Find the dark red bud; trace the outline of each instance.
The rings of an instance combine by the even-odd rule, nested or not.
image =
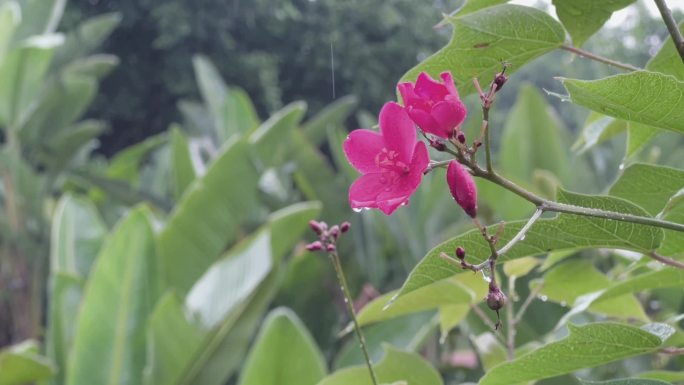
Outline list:
[[[506,82],[508,78],[502,73],[496,75],[494,82],[496,86],[496,91],[499,91],[503,86]]]
[[[456,248],[455,253],[458,259],[463,260],[465,257],[465,252],[464,248],[459,246],[459,247]]]
[[[463,132],[459,132],[457,135],[457,140],[462,144],[464,144],[466,142],[466,138],[464,133]]]
[[[333,244],[328,244],[326,247],[326,251],[330,252],[334,252],[336,249],[335,245]]]
[[[437,139],[431,139],[430,141],[429,139],[430,146],[441,152],[446,150],[446,145],[444,142],[444,141]]]
[[[343,233],[345,233],[349,231],[351,225],[349,224],[351,223],[344,221],[340,226],[340,231]]]
[[[323,246],[321,242],[319,241],[315,241],[311,243],[306,245],[306,249],[309,251],[315,251],[322,250],[323,248]]]
[[[496,311],[500,310],[505,304],[507,299],[505,295],[498,287],[490,285],[488,294],[486,298],[486,301],[489,308]]]

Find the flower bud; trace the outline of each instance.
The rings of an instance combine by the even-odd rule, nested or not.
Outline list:
[[[460,246],[456,248],[455,253],[457,258],[461,260],[463,260],[465,257],[465,251],[463,247]]]
[[[335,252],[336,250],[336,248],[334,244],[328,244],[326,247],[326,251],[329,252]]]
[[[310,228],[317,234],[320,235],[323,231],[323,229],[320,223],[314,220],[310,220],[309,223]]]
[[[499,310],[505,305],[506,301],[506,297],[504,293],[496,286],[490,284],[488,294],[486,298],[486,301],[489,308],[495,311]]]
[[[334,239],[336,239],[339,237],[340,233],[340,229],[338,225],[333,225],[335,226],[332,226],[329,232],[330,236]]]
[[[340,231],[343,233],[345,233],[349,231],[351,225],[349,224],[351,223],[344,221],[340,226]]]
[[[430,139],[429,142],[430,146],[441,152],[446,150],[446,145],[444,142],[444,141],[437,139]]]
[[[315,241],[311,243],[306,245],[306,249],[309,251],[315,251],[322,250],[323,248],[323,246],[321,242],[319,241]]]
[[[464,144],[466,142],[466,138],[465,134],[461,131],[459,131],[457,135],[457,140],[462,144]]]
[[[498,73],[500,74],[497,74],[494,80],[495,86],[496,84],[496,89],[494,89],[498,92],[501,89],[508,79],[506,75],[502,73]]]
[[[477,215],[477,192],[475,183],[472,176],[462,165],[455,160],[454,160],[449,163],[447,171],[447,181],[451,194],[456,201],[470,217],[475,218]]]

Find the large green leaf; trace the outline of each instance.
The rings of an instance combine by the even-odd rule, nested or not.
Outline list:
[[[107,129],[107,125],[102,121],[90,120],[84,120],[66,129],[52,137],[48,143],[44,143],[45,147],[44,151],[38,154],[37,159],[52,170],[60,170],[73,159],[76,158],[80,151],[82,150],[96,138]]]
[[[611,17],[612,13],[632,4],[636,0],[604,0],[600,1],[588,0],[553,0],[552,2],[556,9],[556,13],[568,32],[571,36],[575,46],[580,47],[590,37],[601,28],[606,21]]]
[[[598,381],[580,380],[583,385],[671,385],[671,383],[659,380],[651,379],[630,378],[626,379],[621,379],[606,381]]]
[[[12,39],[15,29],[21,20],[21,10],[18,3],[14,1],[8,1],[0,4],[0,65],[3,61],[6,53],[12,41]]]
[[[569,214],[560,214],[555,218],[538,220],[526,234],[525,238],[499,258],[502,262],[521,257],[538,255],[557,250],[569,250],[601,247],[623,249],[645,252],[656,249],[662,240],[664,231],[657,228],[629,223]],[[442,243],[431,249],[412,271],[397,295],[401,296],[442,279],[446,278],[463,271],[459,268],[439,257],[442,252],[453,255],[455,248],[460,246],[465,248],[470,263],[478,263],[484,261],[489,255],[490,251],[480,232],[474,229]],[[622,199],[612,197],[581,195],[559,190],[557,198],[560,202],[612,211],[644,216],[649,216],[644,210]],[[514,237],[527,221],[507,222],[499,241],[499,247]],[[491,233],[496,233],[498,225],[490,227]]]
[[[145,358],[145,325],[156,299],[157,287],[155,277],[155,266],[156,260],[154,238],[147,210],[142,207],[135,209],[118,224],[104,244],[85,288],[83,302],[78,316],[77,327],[66,376],[66,383],[70,385],[137,383],[141,381]]]
[[[57,370],[50,384],[59,385],[64,384],[65,375],[68,361],[68,355],[71,349],[76,331],[75,327],[81,303],[85,281],[82,277],[63,272],[52,272],[50,279],[49,315],[48,328],[46,334],[46,354],[55,362]]]
[[[22,22],[18,27],[14,37],[14,42],[17,43],[33,36],[53,33],[57,28],[64,10],[67,0],[22,0],[18,2],[21,6]]]
[[[646,164],[635,164],[626,168],[620,177],[610,188],[610,195],[626,199],[640,206],[653,216],[657,215],[665,206],[671,197],[684,187],[684,171],[669,167]]]
[[[306,328],[296,315],[288,309],[279,308],[272,311],[265,320],[243,367],[239,385],[314,385],[325,376],[327,371],[324,357]]]
[[[349,116],[356,106],[358,101],[356,97],[352,95],[348,95],[338,99],[328,105],[314,116],[307,120],[302,128],[306,137],[315,145],[321,145],[326,137],[326,133],[337,127],[344,126],[345,119]]]
[[[422,70],[436,77],[443,71],[450,70],[460,91],[464,95],[475,91],[472,81],[472,77],[481,77],[482,83],[487,83],[492,79],[493,75],[501,70],[503,60],[510,63],[512,71],[520,69],[525,63],[558,47],[563,43],[565,36],[564,30],[560,24],[543,11],[528,7],[504,4],[487,8],[461,17],[456,16],[449,20],[454,26],[452,39],[449,44],[409,71],[402,77],[402,81],[414,81]]]
[[[257,176],[253,166],[248,157],[250,147],[243,141],[233,140],[228,142],[203,176],[197,179],[190,185],[172,213],[168,223],[159,236],[158,242],[162,272],[168,286],[176,288],[185,293],[191,286],[218,257],[223,249],[236,238],[240,224],[252,206],[256,196]]]
[[[89,53],[99,47],[102,43],[113,31],[120,23],[122,19],[121,15],[117,13],[105,13],[86,20],[79,24],[74,30],[67,34],[64,44],[56,51],[53,66],[58,68],[73,60]]]
[[[675,76],[679,81],[684,81],[684,65],[682,65],[682,61],[672,39],[668,36],[664,40],[662,45],[658,52],[652,57],[646,65],[646,69],[653,71]],[[684,21],[679,26],[680,31],[684,31]]]
[[[563,305],[574,303],[577,298],[583,295],[605,289],[611,286],[612,281],[595,268],[590,261],[582,260],[574,260],[562,264],[544,274],[543,285],[539,294]],[[588,308],[599,313],[618,317],[639,319],[647,321],[648,319],[639,302],[630,292],[619,296],[613,296],[611,301],[597,302]],[[579,281],[577,277],[583,277]]]
[[[180,126],[172,125],[170,130],[171,146],[172,177],[173,188],[176,198],[180,198],[187,188],[197,176],[193,163],[189,147],[188,139],[181,130]]]
[[[192,288],[183,308],[175,297],[167,295],[154,312],[148,335],[148,358],[145,383],[151,385],[219,385],[225,382],[242,361],[250,339],[275,292],[280,278],[279,264],[280,255],[292,248],[308,225],[308,220],[320,213],[320,205],[316,203],[306,203],[284,209],[272,215],[269,223],[254,235],[235,247],[215,263],[197,282]],[[184,333],[177,337],[176,333]]]
[[[572,149],[580,154],[597,145],[621,133],[627,128],[627,124],[622,120],[611,118],[592,111],[587,118],[580,134]]]
[[[465,0],[463,6],[457,10],[457,15],[461,16],[489,7],[501,4],[508,2],[508,0]]]
[[[54,365],[47,359],[38,354],[38,347],[34,341],[26,341],[19,344],[7,347],[0,351],[0,385],[22,385],[30,382],[43,381],[51,378],[55,371]]]
[[[622,324],[610,323],[596,323],[583,326],[568,325],[570,334],[567,338],[544,346],[509,362],[502,363],[492,368],[481,379],[478,385],[504,385],[552,377],[573,372],[580,369],[592,367],[627,358],[656,351],[667,337],[653,332],[648,328],[639,328]],[[671,334],[675,330],[667,325],[661,325]]]
[[[569,93],[572,101],[577,104],[606,115],[630,121],[670,130],[684,134],[684,83],[671,76],[655,72],[643,71],[636,71],[631,73],[612,76],[597,80],[560,79]]]
[[[8,53],[4,60],[0,65],[0,124],[15,130],[27,113],[43,85],[44,77],[48,68],[55,47],[61,44],[63,40],[62,35],[44,35],[31,38]]]
[[[306,111],[306,104],[302,102],[294,102],[285,107],[274,114],[253,132],[249,136],[249,142],[257,153],[261,164],[265,167],[270,167],[283,162],[285,157],[291,150],[285,141],[290,137],[290,132],[297,128]]]
[[[164,133],[149,137],[142,141],[132,145],[118,152],[111,160],[105,172],[106,176],[113,179],[122,180],[134,185],[139,181],[139,172],[143,162],[151,152],[167,142],[167,135]]]
[[[551,108],[546,102],[543,97],[532,85],[526,84],[521,87],[514,106],[506,121],[501,140],[504,144],[501,148],[499,165],[504,175],[513,179],[530,183],[533,173],[537,168],[549,171],[565,182],[570,175],[568,156],[563,141],[566,135],[560,122],[553,114]]]
[[[391,384],[397,382],[411,385],[415,384],[426,385],[439,385],[443,384],[441,377],[437,371],[427,362],[421,357],[413,353],[409,353],[398,350],[389,345],[385,345],[385,356],[381,361],[374,365],[374,370],[378,380],[382,384]],[[336,372],[319,382],[318,385],[372,385],[372,381],[369,374],[367,366],[363,365],[343,369]]]

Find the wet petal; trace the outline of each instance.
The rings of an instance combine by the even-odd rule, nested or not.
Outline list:
[[[405,163],[409,163],[413,153],[413,148],[416,142],[416,132],[414,124],[403,107],[396,103],[392,102],[388,102],[383,107],[379,115],[379,123],[381,132],[384,138],[384,143],[389,150],[393,150],[399,153],[398,159]]]
[[[421,72],[416,81],[414,90],[416,94],[423,98],[428,99],[435,101],[443,100],[445,96],[449,94],[449,92],[445,86],[431,78],[426,72]]]
[[[361,176],[352,184],[349,190],[349,202],[352,208],[358,209],[367,208],[378,208],[377,201],[378,195],[386,188],[386,184],[381,182],[384,180],[381,173],[370,173]]]
[[[437,123],[441,132],[445,135],[450,136],[455,127],[459,126],[464,120],[466,116],[466,109],[463,103],[460,100],[450,97],[446,100],[435,104],[431,112],[432,116]]]
[[[442,131],[440,126],[430,113],[420,109],[414,108],[408,108],[408,113],[410,117],[418,126],[422,131],[444,138],[449,138]]]
[[[446,71],[440,74],[440,78],[441,78],[445,87],[449,93],[451,95],[457,98],[459,97],[459,95],[450,71]]]
[[[360,172],[365,174],[381,171],[376,162],[376,154],[380,153],[385,145],[383,137],[379,132],[366,129],[359,129],[351,132],[348,136],[343,145],[345,154],[350,164]]]

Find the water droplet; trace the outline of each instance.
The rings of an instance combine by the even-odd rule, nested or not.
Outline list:
[[[520,239],[520,241],[524,241],[526,237],[526,234],[524,234]]]
[[[363,209],[361,208],[352,208],[353,211],[359,213],[363,211]]]
[[[542,295],[538,297],[541,301],[546,302],[548,300],[548,296],[544,295]]]
[[[347,303],[349,302],[347,298],[345,296],[344,298],[344,302]]]
[[[625,166],[625,165],[626,164],[622,163],[618,166],[619,170],[624,170]]]
[[[560,304],[560,306],[565,307],[567,306],[567,302],[565,301],[561,301]]]
[[[448,333],[442,333],[439,339],[439,343],[440,345],[444,345],[446,342],[447,337]]]
[[[386,311],[397,299],[398,297],[398,293],[397,293],[390,299],[388,303],[387,303],[383,306],[382,311]]]
[[[489,274],[489,269],[486,268],[481,270],[482,274],[482,276],[485,282],[490,283],[492,280]]]

